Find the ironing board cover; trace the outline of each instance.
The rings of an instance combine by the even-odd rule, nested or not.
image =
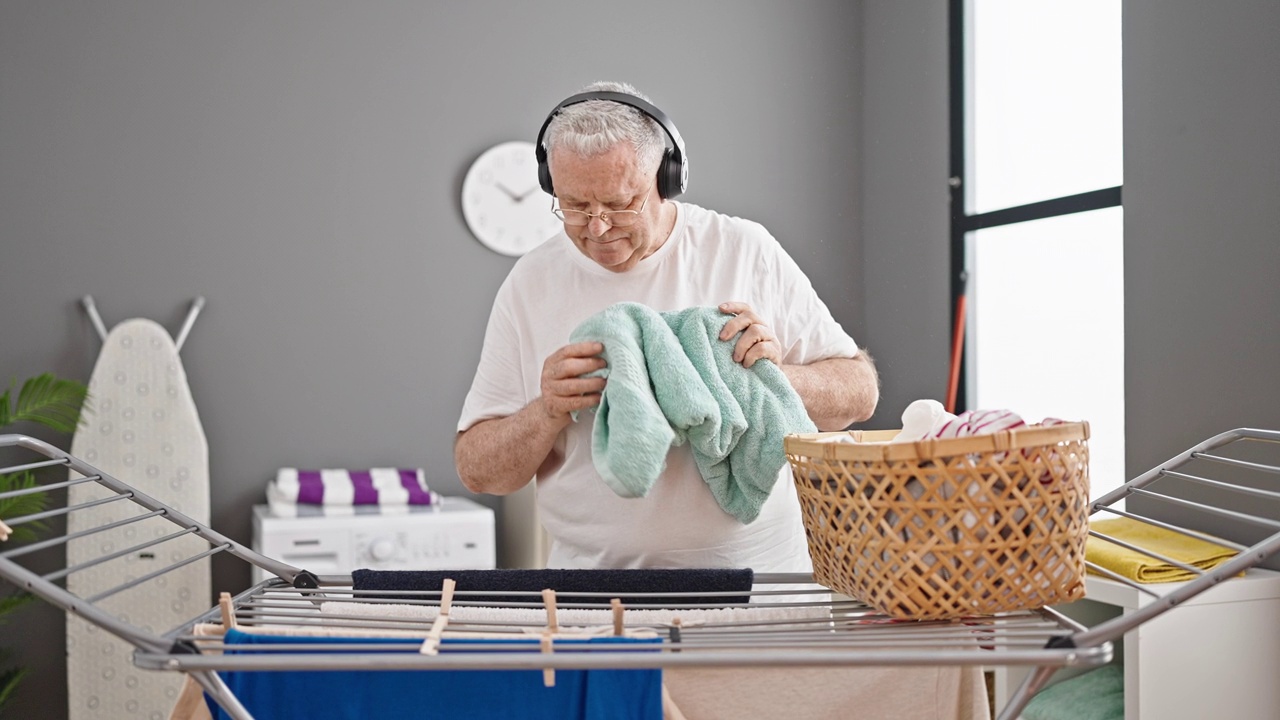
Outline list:
[[[118,324],[108,335],[89,381],[90,409],[72,441],[72,453],[110,474],[129,478],[133,486],[205,524],[209,523],[208,446],[175,344],[165,329],[149,319],[132,319]],[[180,675],[141,671],[131,663],[132,646],[69,612],[67,619],[67,655],[69,720],[132,718],[166,720],[183,683]],[[98,605],[149,631],[163,633],[207,609],[211,598],[209,560],[205,558],[101,600]],[[187,535],[68,575],[67,589],[85,599],[208,547],[201,539]],[[156,517],[67,542],[67,567],[174,532],[173,525]],[[68,534],[141,513],[131,503],[109,503],[68,515]],[[110,495],[93,482],[71,487],[67,502],[74,505]]]

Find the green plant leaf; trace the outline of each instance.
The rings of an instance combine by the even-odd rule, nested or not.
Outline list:
[[[0,670],[0,709],[2,709],[7,705],[12,694],[20,682],[27,673],[29,669],[21,667],[9,667]]]
[[[0,597],[0,624],[8,620],[7,616],[11,613],[35,600],[35,596],[27,592],[18,592]],[[0,650],[0,656],[2,656],[4,650]]]
[[[0,518],[13,518],[40,512],[46,508],[47,494],[42,492],[0,499]],[[37,486],[38,482],[34,473],[28,470],[9,474],[0,474],[0,492],[28,489]],[[38,521],[33,521],[13,527],[9,543],[27,542],[33,540],[47,529],[45,523]]]
[[[85,404],[88,394],[86,386],[78,381],[58,378],[50,372],[25,380],[18,395],[16,404],[11,404],[12,385],[0,398],[0,427],[23,421],[32,421],[64,433],[73,433],[80,422],[81,411]]]

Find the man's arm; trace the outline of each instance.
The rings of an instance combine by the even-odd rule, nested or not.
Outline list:
[[[456,467],[463,483],[471,492],[505,495],[516,491],[525,486],[535,475],[538,469],[551,455],[556,437],[565,424],[551,422],[540,406],[540,397],[513,415],[482,421],[457,435],[454,450]]]
[[[726,341],[739,335],[733,351],[733,360],[748,368],[761,359],[770,360],[780,367],[802,400],[808,414],[820,431],[842,431],[851,424],[871,418],[879,399],[878,375],[869,354],[863,349],[854,358],[831,358],[804,365],[784,365],[781,361],[782,348],[773,331],[746,303],[730,301],[719,305],[720,311],[733,316],[727,320],[719,335],[719,340]]]
[[[877,405],[879,397],[878,377],[873,361],[864,350],[853,358],[833,358],[806,365],[782,365],[782,370],[801,399],[809,416],[820,431],[837,431],[871,417]]]
[[[580,377],[605,366],[604,360],[598,356],[603,350],[601,343],[589,342],[565,346],[545,360],[541,378],[541,395],[513,415],[485,420],[458,434],[455,441],[455,464],[464,486],[472,492],[505,495],[523,488],[544,465],[559,460],[551,455],[559,432],[572,421],[571,413],[597,405],[605,382],[601,377]]]

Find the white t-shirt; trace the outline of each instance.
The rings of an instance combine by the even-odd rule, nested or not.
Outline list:
[[[457,429],[463,431],[483,420],[513,415],[538,396],[544,359],[569,342],[570,333],[587,317],[619,301],[639,302],[661,312],[735,301],[748,303],[780,340],[785,364],[803,364],[834,357],[854,357],[859,349],[831,315],[801,270],[762,225],[677,202],[677,220],[668,241],[627,273],[610,272],[583,254],[563,231],[520,258],[496,295],[474,381],[465,401]],[[619,498],[599,476],[591,462],[591,428],[595,415],[587,410],[560,434],[555,445],[564,462],[538,475],[535,494],[540,520],[552,540],[548,566],[569,568],[708,567],[751,567],[757,572],[806,572],[811,569],[798,502],[789,465],[781,468],[779,480],[757,519],[747,526],[721,510],[702,479],[687,444],[669,450],[666,469],[646,498]]]

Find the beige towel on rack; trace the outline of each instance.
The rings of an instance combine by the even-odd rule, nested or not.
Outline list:
[[[803,718],[811,720],[985,720],[991,717],[981,667],[776,667],[754,668],[668,668],[662,674],[672,702],[688,720],[722,720]]]
[[[211,714],[204,700],[202,687],[188,675],[184,677],[184,682],[177,700],[170,714],[170,720],[212,720]],[[204,623],[199,623],[194,626],[192,631],[193,635],[214,637],[222,635],[222,626]]]

